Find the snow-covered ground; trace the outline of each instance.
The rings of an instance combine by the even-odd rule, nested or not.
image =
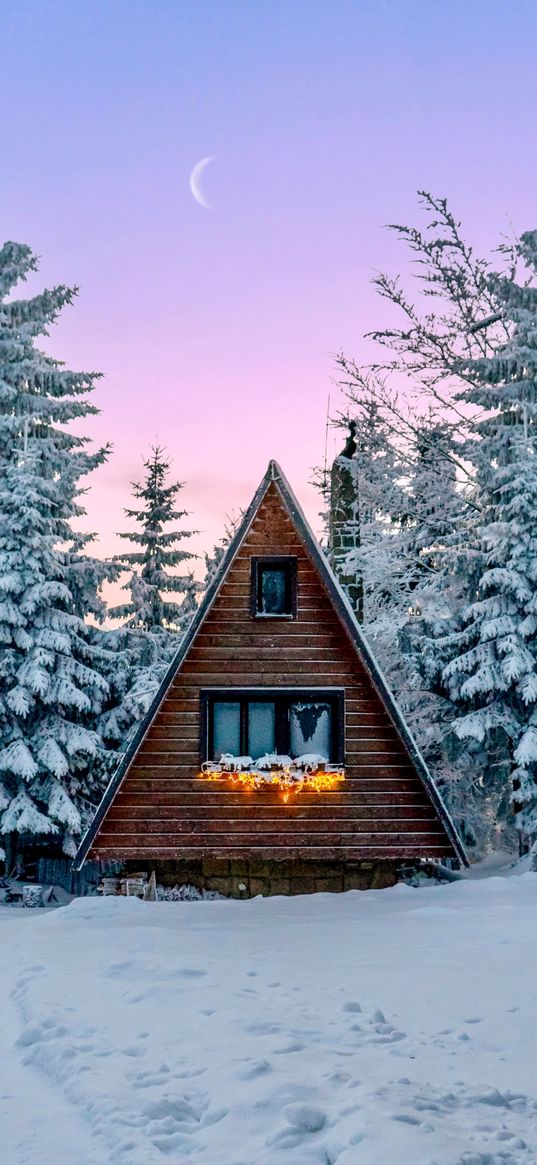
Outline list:
[[[484,878],[447,885],[283,899],[143,904],[136,900],[84,899],[50,913],[0,909],[0,982],[1,1002],[0,1101],[1,1157],[9,1165],[174,1165],[190,1159],[200,1165],[484,1165],[533,1165],[537,1158],[537,874]]]

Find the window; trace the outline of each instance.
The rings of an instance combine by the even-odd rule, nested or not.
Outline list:
[[[251,613],[253,618],[296,618],[296,558],[289,556],[279,556],[268,558],[251,558]]]
[[[241,692],[231,691],[203,692],[201,696],[203,736],[201,748],[203,760],[219,761],[223,754],[251,756],[254,761],[269,752],[294,757],[315,753],[334,763],[341,763],[343,759],[343,691],[295,690],[282,691],[266,690]]]
[[[235,755],[240,755],[241,751],[240,709],[240,703],[233,701],[215,701],[213,707],[213,749],[216,755],[220,755],[225,752],[229,752]]]

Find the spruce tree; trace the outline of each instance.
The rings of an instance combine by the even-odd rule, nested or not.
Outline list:
[[[513,278],[497,279],[495,290],[505,324],[511,329],[510,337],[491,354],[466,362],[462,371],[469,382],[459,399],[481,409],[481,419],[475,423],[473,437],[465,445],[465,455],[474,465],[481,518],[469,540],[459,549],[459,569],[471,583],[474,596],[462,613],[459,628],[438,641],[444,665],[443,679],[450,697],[463,711],[455,721],[455,730],[460,739],[473,739],[486,748],[501,780],[508,771],[523,847],[537,840],[537,286],[537,231],[523,235],[518,249],[528,277],[522,284]]]
[[[7,242],[0,251],[0,805],[0,832],[6,837],[7,863],[12,865],[19,840],[54,835],[71,854],[81,825],[81,798],[91,796],[96,759],[103,744],[94,726],[108,690],[102,674],[102,654],[82,616],[88,612],[100,616],[103,607],[97,590],[107,569],[83,552],[92,537],[73,532],[71,522],[82,515],[80,479],[105,460],[108,450],[87,451],[87,438],[72,433],[66,425],[98,412],[88,399],[97,375],[71,371],[36,347],[36,338],[48,335],[61,310],[72,302],[77,291],[61,285],[26,300],[11,297],[16,284],[37,269],[37,260],[27,246]]]
[[[99,729],[109,749],[121,750],[148,708],[174,655],[196,612],[201,588],[190,568],[182,575],[175,568],[195,557],[192,552],[178,548],[183,540],[191,536],[190,532],[167,527],[187,516],[187,512],[176,509],[176,498],[182,486],[179,482],[168,483],[169,465],[162,447],[156,447],[144,464],[146,472],[143,482],[133,485],[134,496],[143,504],[139,509],[125,509],[126,515],[137,522],[139,530],[119,535],[140,548],[115,556],[119,567],[134,568],[123,588],[129,592],[128,601],[113,608],[110,615],[125,621],[121,627],[109,631],[105,637],[105,646],[110,654],[107,675],[111,693],[99,722]]]
[[[176,498],[184,483],[168,481],[170,465],[161,446],[155,446],[144,464],[146,472],[143,481],[132,486],[135,498],[143,504],[137,509],[126,509],[124,514],[136,522],[140,529],[119,535],[140,548],[116,556],[114,560],[126,568],[135,567],[130,579],[122,587],[130,593],[129,600],[113,609],[110,614],[126,621],[129,626],[149,632],[183,631],[185,622],[185,611],[178,597],[192,592],[193,581],[190,572],[180,576],[174,568],[194,557],[192,552],[179,548],[180,543],[192,536],[192,532],[177,529],[169,530],[169,526],[187,516],[187,511],[176,509]]]
[[[203,586],[203,590],[207,590],[219,569],[220,565],[225,553],[234,537],[243,516],[243,510],[237,514],[233,513],[227,516],[224,529],[224,534],[219,543],[215,544],[212,553],[206,552],[204,557],[205,561],[205,573]]]
[[[394,324],[375,331],[369,336],[381,345],[380,355],[367,369],[340,355],[341,385],[352,406],[367,395],[376,401],[386,429],[408,467],[406,481],[411,509],[402,554],[407,563],[399,581],[412,585],[409,606],[415,616],[399,629],[398,640],[404,656],[399,697],[466,838],[475,842],[481,850],[498,837],[498,816],[503,826],[508,817],[503,746],[495,739],[458,739],[452,729],[458,713],[442,675],[442,666],[452,658],[449,649],[439,648],[439,640],[461,629],[461,611],[474,600],[480,575],[476,556],[477,530],[485,519],[471,451],[481,438],[476,429],[481,406],[464,397],[465,388],[476,381],[469,368],[472,362],[490,357],[511,338],[512,326],[497,293],[498,278],[491,265],[470,247],[445,200],[423,192],[419,197],[427,219],[425,229],[397,225],[392,228],[409,253],[415,278],[413,292],[402,279],[381,274],[374,281],[379,294],[395,309]],[[513,260],[512,248],[505,248],[508,270]],[[427,513],[429,497],[433,513]]]

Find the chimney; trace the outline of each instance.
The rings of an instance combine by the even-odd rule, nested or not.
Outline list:
[[[358,463],[354,455],[347,456],[345,451],[334,460],[331,471],[329,526],[330,561],[337,578],[348,597],[359,623],[363,623],[363,584],[361,572],[356,565],[348,565],[347,560],[350,553],[361,546],[360,529],[360,510],[358,472]]]

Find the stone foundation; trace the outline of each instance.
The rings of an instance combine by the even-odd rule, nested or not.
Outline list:
[[[392,886],[396,883],[401,863],[391,861],[335,862],[309,862],[305,860],[292,860],[230,859],[206,858],[201,861],[162,861],[150,864],[142,861],[125,862],[125,873],[155,869],[157,883],[167,886],[190,884],[200,889],[213,890],[224,896],[242,899],[263,895],[293,895],[320,892],[336,893],[351,890],[381,889]]]

